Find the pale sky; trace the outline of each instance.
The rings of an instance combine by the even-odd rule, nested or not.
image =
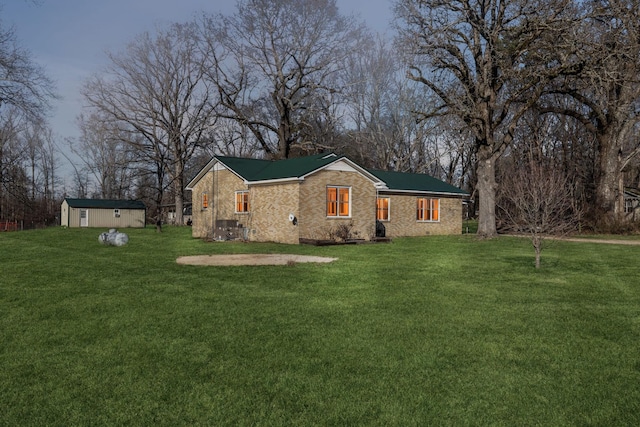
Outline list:
[[[14,26],[21,46],[31,52],[33,61],[44,67],[48,76],[55,81],[60,100],[56,101],[49,122],[60,147],[64,148],[64,139],[70,137],[77,138],[79,133],[76,124],[76,118],[82,111],[82,103],[79,90],[83,82],[93,73],[98,72],[106,63],[106,51],[119,52],[138,34],[148,31],[152,32],[156,26],[166,23],[188,21],[201,11],[231,13],[235,10],[235,0],[28,0],[0,0],[0,17],[4,27]],[[373,31],[381,32],[388,31],[391,18],[391,0],[336,0],[342,14],[354,14],[364,21]],[[60,163],[67,163],[62,157]]]

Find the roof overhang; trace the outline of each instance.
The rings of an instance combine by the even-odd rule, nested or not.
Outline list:
[[[307,173],[300,178],[304,178],[322,170],[329,169],[339,163],[344,162],[354,170],[362,175],[373,183],[377,187],[386,187],[386,184],[377,177],[363,168],[358,165],[346,157],[342,156],[336,158],[333,162],[327,164]]]
[[[387,188],[378,190],[382,193],[392,194],[407,195],[421,195],[438,196],[451,197],[462,198],[469,197],[468,193],[439,192],[419,190],[408,190],[390,189]]]
[[[192,191],[194,186],[211,170],[215,168],[217,164],[223,165],[225,169],[230,171],[240,179],[247,183],[246,179],[238,173],[231,168],[220,159],[218,157],[214,156],[196,175],[187,185],[184,189]]]
[[[296,183],[303,182],[306,178],[323,170],[330,169],[341,162],[343,162],[356,172],[359,173],[372,182],[376,188],[387,188],[386,184],[377,177],[355,163],[345,157],[339,157],[333,154],[324,158],[335,157],[335,160],[308,172],[300,176],[282,178],[259,180],[254,181],[244,180],[244,184],[253,186],[258,185],[263,185],[289,183]]]
[[[252,181],[244,180],[245,185],[264,185],[284,183],[294,183],[304,181],[304,178],[298,177],[288,177],[286,178],[272,179]]]
[[[185,188],[187,190],[193,190],[193,188],[206,174],[213,166],[218,160],[217,160],[215,156],[196,174],[196,176],[192,179],[187,184]]]

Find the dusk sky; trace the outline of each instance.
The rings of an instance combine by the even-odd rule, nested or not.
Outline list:
[[[75,120],[82,110],[82,103],[79,90],[83,82],[93,73],[98,72],[106,63],[106,51],[119,52],[138,34],[148,31],[152,32],[156,26],[168,23],[188,21],[201,11],[231,13],[235,10],[235,1],[175,0],[0,0],[0,17],[4,27],[14,26],[21,46],[30,51],[33,60],[45,68],[48,76],[54,80],[61,99],[55,102],[49,121],[61,149],[65,147],[64,138],[79,136]],[[391,13],[391,0],[336,0],[343,14],[354,14],[364,21],[372,30],[380,32],[388,30]],[[66,159],[60,158],[61,166],[65,169]]]

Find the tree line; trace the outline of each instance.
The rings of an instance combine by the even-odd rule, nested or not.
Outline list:
[[[29,227],[37,224],[54,225],[56,220],[54,211],[59,211],[60,204],[56,197],[58,178],[58,150],[52,133],[46,122],[46,114],[51,106],[51,101],[55,98],[54,85],[42,68],[32,60],[28,51],[21,47],[14,28],[8,27],[0,20],[0,221],[19,221],[22,227]]]
[[[513,218],[513,190],[524,180],[531,187],[545,180],[540,177],[553,175],[585,227],[612,230],[621,228],[625,221],[625,187],[639,187],[640,111],[640,2],[636,0],[394,0],[393,5],[393,34],[375,34],[356,17],[342,14],[335,0],[238,0],[234,14],[201,13],[189,22],[173,23],[139,35],[121,51],[109,54],[109,65],[86,80],[82,94],[87,108],[78,119],[81,136],[67,144],[83,161],[76,168],[76,196],[144,199],[160,215],[161,206],[174,205],[178,223],[186,201],[185,184],[214,154],[281,159],[330,150],[347,155],[366,167],[430,174],[469,191],[473,215],[478,214],[480,236],[492,237]],[[23,178],[36,182],[26,151],[20,149]],[[3,147],[13,138],[2,136]],[[10,122],[3,116],[3,128]]]

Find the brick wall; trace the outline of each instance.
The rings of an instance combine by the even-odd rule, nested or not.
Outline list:
[[[299,213],[299,182],[290,183],[263,185],[255,185],[250,188],[251,213],[248,225],[249,229],[249,239],[256,241],[273,241],[292,244],[297,244],[299,240],[299,227],[295,225],[288,219],[291,212],[297,217]]]
[[[195,238],[206,238],[210,233],[213,222],[212,217],[213,213],[212,204],[213,197],[212,192],[212,186],[213,172],[210,171],[199,181],[194,186],[192,190],[192,236]],[[209,203],[209,207],[205,210],[202,205],[202,194],[207,192]]]
[[[249,214],[235,214],[235,191],[248,189],[244,182],[229,170],[221,170],[215,171],[211,170],[193,187],[192,194],[193,219],[192,232],[192,236],[198,238],[213,237],[214,225],[216,220],[234,220],[246,227],[249,220]],[[202,194],[206,192],[208,194],[209,208],[203,208],[202,203]]]
[[[300,213],[299,217],[300,237],[314,239],[328,239],[331,231],[342,224],[349,224],[353,226],[352,230],[356,237],[369,240],[374,233],[375,227],[375,208],[376,192],[372,182],[356,172],[323,170],[306,178],[300,185]],[[327,185],[344,186],[351,187],[351,218],[331,218],[326,216],[326,189]]]
[[[416,220],[417,202],[417,196],[413,195],[392,195],[380,194],[380,197],[390,197],[390,220],[383,222],[386,232],[387,237],[413,236],[434,235],[460,234],[462,230],[462,200],[459,198],[439,198],[440,202],[440,220],[437,222],[420,222]]]

